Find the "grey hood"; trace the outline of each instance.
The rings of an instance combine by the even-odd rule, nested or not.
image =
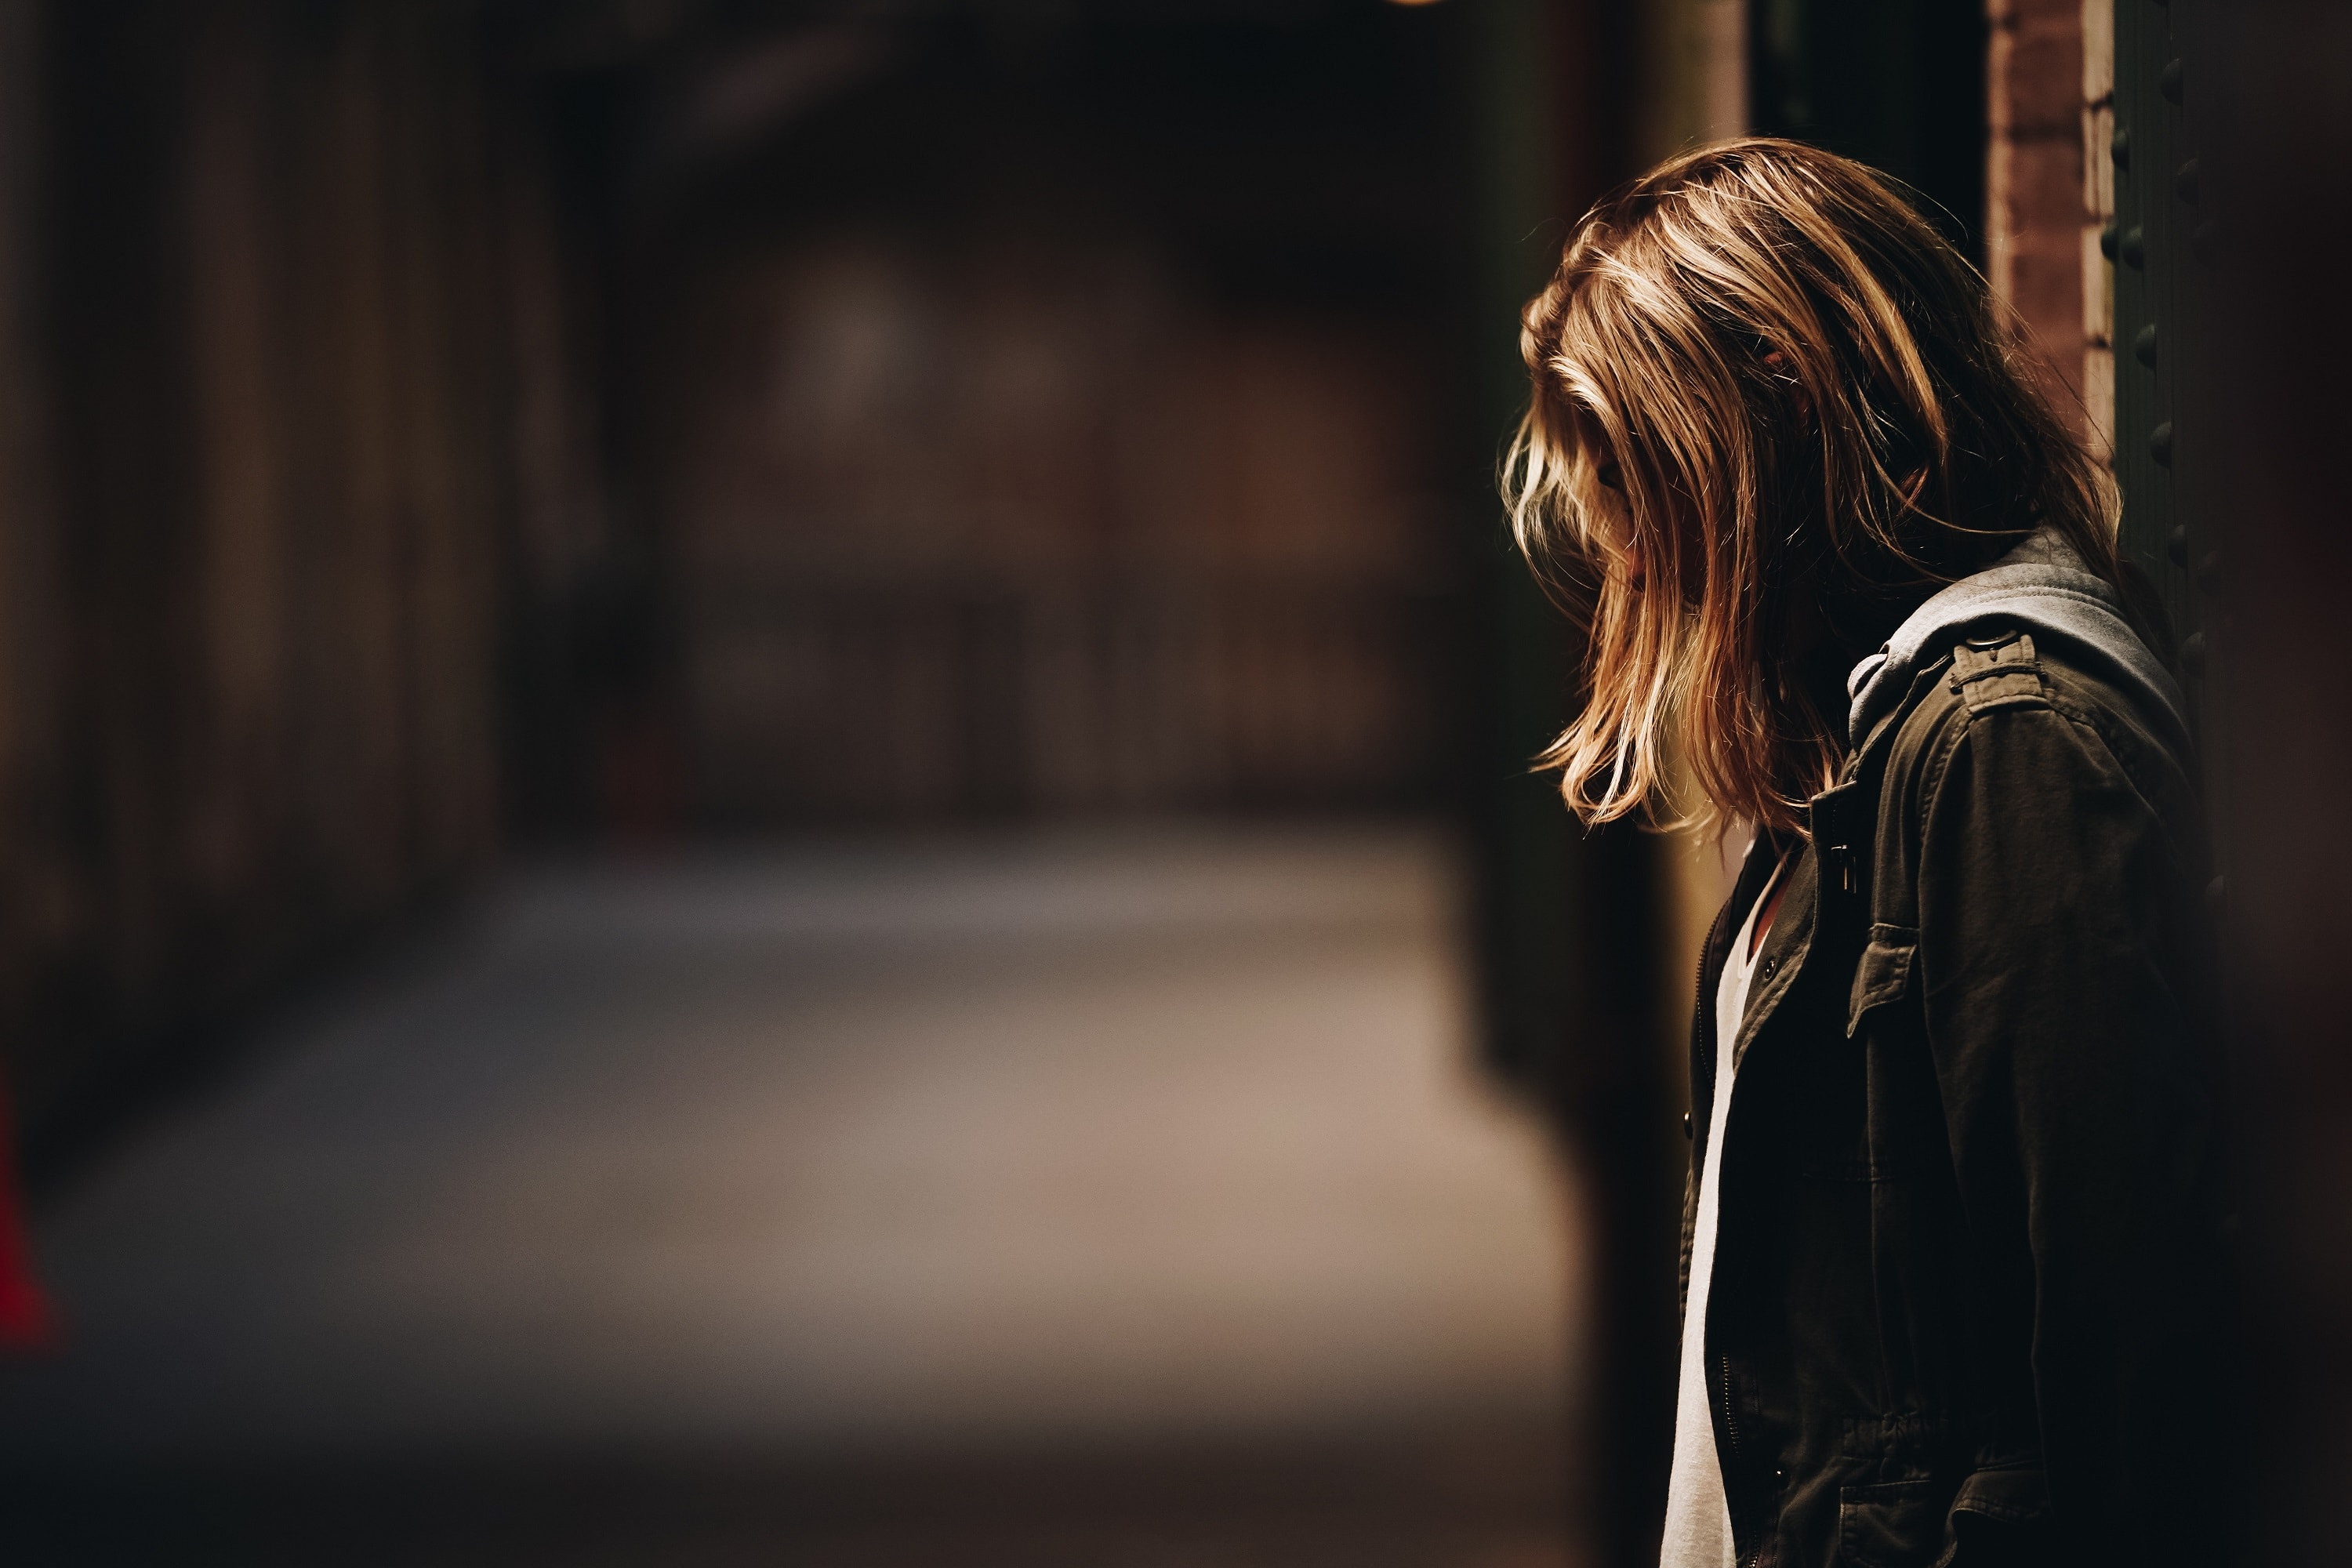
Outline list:
[[[1923,659],[1942,657],[1963,628],[1990,624],[2021,630],[2053,645],[2054,651],[2117,685],[2158,721],[2168,721],[2184,744],[2189,732],[2185,699],[2177,682],[2131,627],[2115,586],[2087,570],[2063,537],[2045,529],[2032,534],[1989,569],[1948,584],[1917,607],[1880,650],[1858,663],[1848,677],[1850,742],[1861,748],[1874,726],[1902,702]]]

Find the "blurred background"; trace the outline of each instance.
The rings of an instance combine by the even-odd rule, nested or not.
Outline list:
[[[15,1139],[0,1241],[0,1556],[30,1563],[1574,1564],[1654,1563],[1670,1420],[1688,970],[1725,881],[1718,847],[1572,827],[1528,761],[1565,718],[1575,649],[1507,548],[1494,468],[1525,392],[1515,316],[1594,196],[1677,147],[1748,130],[1808,138],[1882,167],[1985,269],[2070,417],[2116,458],[2130,549],[2173,605],[2207,728],[2238,961],[2252,1342],[2250,1373],[2269,1562],[2341,1562],[2346,1268],[2347,1029],[2326,984],[2348,880],[2338,487],[2340,322],[2311,310],[2345,244],[2344,17],[2276,0],[0,0],[0,1034]]]

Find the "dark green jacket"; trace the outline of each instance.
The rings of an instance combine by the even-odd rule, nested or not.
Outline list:
[[[1936,657],[1822,797],[1760,961],[1739,1038],[1720,1182],[1719,1240],[1706,1328],[1709,1391],[1740,1563],[1895,1568],[2024,1563],[2210,1563],[2226,1447],[2217,1429],[2227,1274],[2217,1114],[2208,1084],[2206,858],[2197,790],[2177,733],[2116,686],[2036,649],[2032,637],[1999,629]],[[1756,896],[1777,851],[1759,843],[1705,951],[1692,1042],[1693,1173],[1684,1227],[1684,1286],[1717,1060],[1712,999],[1734,923]]]

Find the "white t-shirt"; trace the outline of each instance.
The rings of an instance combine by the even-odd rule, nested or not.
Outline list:
[[[1715,1007],[1717,1061],[1708,1133],[1698,1193],[1680,1362],[1675,1440],[1661,1561],[1662,1568],[1737,1568],[1733,1535],[1706,1385],[1705,1332],[1719,1216],[1719,1178],[1734,1069],[1734,1049],[1762,945],[1753,941],[1757,916],[1768,904],[1787,862],[1784,857],[1758,894],[1730,949],[1718,981]]]

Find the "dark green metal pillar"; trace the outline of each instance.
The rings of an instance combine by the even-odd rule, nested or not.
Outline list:
[[[2196,580],[2217,587],[2220,556],[2211,520],[2188,502],[2201,460],[2210,450],[2179,396],[2197,357],[2197,279],[2216,254],[2218,228],[2211,219],[2212,180],[2200,161],[2195,100],[2200,83],[2194,43],[2197,0],[2116,0],[2116,125],[2109,149],[2116,179],[2116,219],[2105,246],[2115,261],[2116,422],[2115,468],[2124,503],[2121,540],[2124,553],[2154,584],[2181,645],[2182,662],[2194,693],[2208,664]]]

